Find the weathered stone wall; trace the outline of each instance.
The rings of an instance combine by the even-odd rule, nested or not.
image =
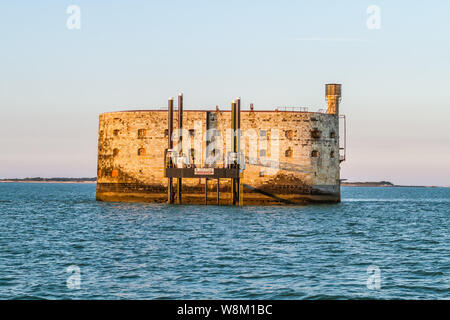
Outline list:
[[[339,120],[337,115],[320,113],[273,111],[241,111],[241,127],[243,135],[241,141],[241,149],[249,159],[244,172],[244,204],[267,204],[284,202],[299,203],[306,200],[319,201],[340,201],[339,164]],[[167,200],[167,180],[164,176],[164,151],[168,146],[166,131],[168,126],[167,111],[158,111],[130,111],[105,113],[100,115],[99,134],[97,199],[116,201],[152,201],[163,202]],[[183,128],[187,130],[183,135],[183,149],[186,154],[192,149],[202,151],[194,153],[196,166],[203,166],[206,158],[206,147],[207,111],[185,111],[183,117]],[[183,179],[183,203],[195,203],[204,201],[204,180],[196,179]],[[230,126],[231,111],[211,111],[217,119],[216,129],[221,133],[218,139],[222,153],[230,149],[230,137],[226,135]],[[227,204],[230,199],[229,190],[231,181],[222,179],[220,186],[222,203]],[[269,168],[263,165],[268,158],[280,163],[279,169]],[[216,190],[216,181],[209,181],[210,191]],[[174,116],[174,128],[177,128],[177,115],[175,111]],[[276,138],[278,131],[278,147],[274,149]],[[215,202],[215,194],[211,194],[211,203]],[[224,162],[219,161],[219,167]]]

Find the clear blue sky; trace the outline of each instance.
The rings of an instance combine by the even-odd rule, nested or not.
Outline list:
[[[0,101],[1,115],[0,138],[0,177],[55,176],[96,176],[98,114],[107,111],[165,106],[168,98],[183,90],[187,107],[228,106],[231,99],[241,95],[245,107],[252,101],[257,108],[270,109],[278,105],[312,106],[318,109],[324,106],[324,83],[338,82],[343,84],[342,112],[348,116],[348,161],[342,165],[342,178],[353,180],[388,180],[403,184],[450,185],[450,40],[450,1],[273,1],[86,1],[43,1],[2,1],[0,5]],[[66,29],[67,7],[72,3],[81,7],[81,30]],[[369,30],[366,25],[368,6],[373,4],[381,7],[381,30]]]

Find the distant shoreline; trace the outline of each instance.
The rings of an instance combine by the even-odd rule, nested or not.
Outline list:
[[[348,184],[341,184],[341,187],[373,187],[396,188],[408,188],[406,187],[413,188],[449,188],[449,186],[432,186],[412,185],[391,185],[393,186],[385,185],[379,185],[359,184],[355,184],[352,183]]]
[[[342,181],[341,186],[346,187],[380,187],[401,188],[410,187],[419,188],[449,188],[450,186],[435,186],[415,185],[396,185],[390,182],[384,181],[381,182],[343,182]]]
[[[49,181],[42,181],[24,180],[0,180],[0,183],[44,183],[49,184],[53,183],[64,184],[75,184],[73,183],[82,184],[96,184],[96,181],[89,181],[91,180],[85,181],[59,181],[55,180]]]
[[[32,177],[29,177],[21,179],[17,178],[4,179],[0,179],[0,183],[86,183],[95,184],[96,182],[96,178],[90,178],[86,177],[78,178],[70,178],[58,177],[52,178]]]
[[[96,178],[25,178],[23,179],[0,179],[0,183],[44,183],[49,184],[54,183],[71,184],[96,184]],[[450,186],[435,186],[413,185],[396,185],[390,182],[386,181],[382,181],[380,182],[342,182],[341,185],[343,187],[382,187],[403,188],[407,187],[422,188],[450,188]]]

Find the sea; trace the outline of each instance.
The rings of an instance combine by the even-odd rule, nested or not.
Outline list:
[[[95,201],[95,184],[45,183],[0,183],[0,299],[450,299],[450,188],[388,187],[342,187],[342,203],[298,206],[249,206],[245,207],[176,205],[135,203],[108,203]]]

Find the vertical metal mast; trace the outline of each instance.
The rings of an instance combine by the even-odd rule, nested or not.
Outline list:
[[[237,162],[237,166],[236,166],[239,174],[239,178],[236,179],[236,191],[237,205],[240,206],[242,205],[242,199],[243,201],[242,192],[243,192],[241,184],[240,171],[241,160],[240,157],[240,152],[241,122],[241,99],[237,97],[236,104],[236,146]]]
[[[234,168],[235,166],[234,159],[235,161],[234,156],[236,152],[237,147],[236,132],[236,103],[234,100],[232,103],[231,117],[232,131],[232,148],[233,158],[231,163],[230,161],[230,168]],[[232,200],[232,204],[235,205],[236,203],[236,179],[232,177],[231,190]]]
[[[173,98],[169,98],[168,103],[168,151],[169,149],[171,153],[172,152],[173,146],[172,136],[173,130]],[[173,205],[174,201],[173,182],[173,178],[169,176],[168,181],[168,203]],[[166,166],[167,167],[172,168],[173,166],[171,154],[170,155],[166,160],[167,161]]]
[[[183,124],[183,95],[180,93],[178,96],[178,119],[179,139],[180,151],[179,156],[183,156],[182,140]],[[178,204],[182,204],[182,178],[178,178],[177,185],[177,192],[178,196],[177,197]]]

